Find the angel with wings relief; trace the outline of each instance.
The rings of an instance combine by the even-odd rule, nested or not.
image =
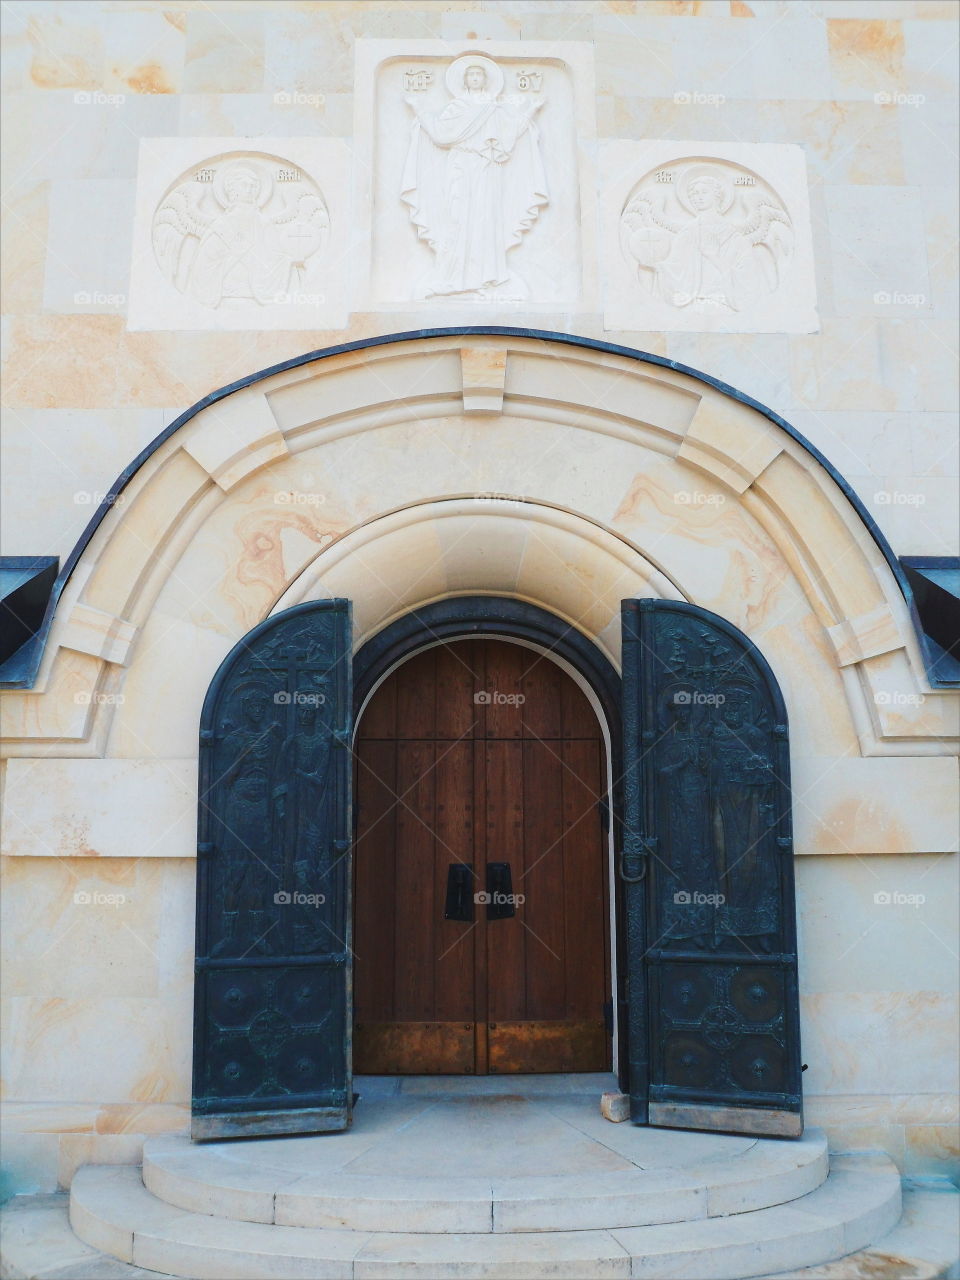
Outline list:
[[[322,199],[299,182],[278,212],[271,211],[276,203],[273,180],[267,167],[243,158],[220,166],[209,185],[191,181],[176,187],[161,204],[153,221],[153,246],[161,270],[180,292],[213,309],[226,302],[272,304],[289,300],[289,294],[302,284],[307,261],[324,245],[330,221]]]
[[[637,264],[639,277],[653,296],[674,307],[709,313],[742,312],[778,289],[783,271],[793,251],[794,238],[790,217],[773,195],[749,186],[735,187],[726,172],[717,165],[697,164],[682,171],[677,182],[645,185],[626,205],[621,221],[624,250]]]

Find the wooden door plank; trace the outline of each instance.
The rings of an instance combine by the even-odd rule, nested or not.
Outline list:
[[[459,742],[438,741],[435,772],[436,828],[435,901],[438,911],[433,931],[435,939],[435,997],[433,1017],[439,1022],[461,1021],[470,1023],[472,1041],[475,1003],[474,978],[474,949],[477,923],[442,919],[449,866],[458,862],[469,865],[475,877],[474,822],[474,740]]]
[[[567,674],[547,657],[534,650],[521,649],[522,660],[520,684],[522,694],[525,700],[522,706],[523,736],[545,740],[555,740],[560,738],[563,732],[562,713],[562,686],[570,680]]]
[[[393,674],[396,681],[397,712],[396,731],[398,739],[432,740],[436,733],[436,649],[429,649],[414,656]]]
[[[374,739],[393,740],[396,736],[397,681],[394,673],[387,677],[377,689],[362,712],[357,730],[357,741]]]
[[[566,898],[562,813],[563,763],[557,749],[561,743],[525,739],[522,744],[523,828],[525,871],[515,882],[515,889],[526,897],[522,913],[526,995],[525,1017],[539,1021],[564,1018],[567,1014],[564,950]]]
[[[436,649],[436,738],[441,739],[473,738],[478,718],[482,718],[484,707],[476,702],[474,695],[480,688],[483,666],[483,641],[462,641],[441,646]]]
[[[524,877],[522,786],[523,746],[521,740],[503,739],[485,742],[487,813],[485,827],[486,862],[508,862],[511,867],[514,886]],[[525,1018],[526,1013],[525,951],[521,921],[524,909],[521,904],[514,918],[485,921],[488,950],[488,1021]]]
[[[573,679],[569,678],[563,681],[561,692],[563,735],[564,739],[593,739],[602,737],[597,715],[584,692]]]
[[[602,1006],[607,997],[604,962],[607,928],[607,866],[598,807],[602,784],[601,744],[595,739],[564,741],[563,746],[564,769],[563,774],[563,854],[567,880],[565,956],[567,979],[567,1017],[585,1020],[602,1017]],[[604,1069],[605,1064],[597,1064],[596,1070]]]
[[[393,1017],[393,1000],[396,865],[395,860],[395,819],[396,743],[389,741],[361,741],[357,744],[355,800],[357,807],[357,827],[354,864],[355,925],[353,942],[355,958],[354,983],[355,1015],[358,1021]],[[361,1059],[355,1069],[367,1070]]]
[[[519,739],[523,734],[523,711],[521,679],[526,651],[519,646],[501,641],[486,641],[486,670],[484,692],[490,699],[486,707],[485,728],[484,737],[496,739]]]
[[[476,904],[476,926],[473,932],[474,954],[475,1061],[474,1068],[476,1074],[487,1074],[489,1069],[489,1047],[488,1028],[489,1006],[489,957],[486,912],[483,904]],[[481,735],[485,727],[485,708],[481,707],[475,730],[473,758],[474,772],[473,801],[474,823],[474,863],[480,887],[484,887],[487,853],[487,835],[486,826],[488,817],[486,755]],[[485,656],[481,654],[480,672],[485,675]]]
[[[438,913],[442,913],[442,901],[437,901],[435,871],[435,758],[437,747],[432,741],[402,740],[398,741],[397,782],[398,799],[396,829],[397,869],[395,903],[396,927],[395,972],[396,1020],[431,1021],[434,1007],[435,985],[435,945],[434,928]]]

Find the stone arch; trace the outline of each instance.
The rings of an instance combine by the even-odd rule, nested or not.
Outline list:
[[[596,342],[510,329],[455,329],[394,336],[316,352],[214,393],[178,419],[122,476],[65,569],[37,682],[4,698],[9,755],[180,761],[189,784],[197,710],[212,674],[233,643],[271,612],[302,600],[340,594],[355,600],[358,645],[405,610],[463,592],[507,594],[549,609],[575,624],[615,661],[618,600],[635,594],[684,599],[724,616],[763,649],[784,689],[794,726],[798,794],[821,775],[818,760],[847,758],[844,786],[885,788],[882,756],[935,756],[953,731],[950,699],[930,689],[891,552],[842,479],[782,419],[725,385],[663,359]],[[798,843],[812,852],[837,851],[819,811]],[[918,847],[905,831],[903,849]]]

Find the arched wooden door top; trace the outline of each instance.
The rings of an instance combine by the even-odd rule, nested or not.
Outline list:
[[[604,1006],[609,999],[607,870],[603,829],[604,751],[599,720],[584,693],[559,665],[531,649],[499,639],[462,639],[425,649],[394,670],[378,688],[362,717],[357,733],[356,954],[356,1070],[374,1073],[510,1073],[609,1069],[610,1049]]]

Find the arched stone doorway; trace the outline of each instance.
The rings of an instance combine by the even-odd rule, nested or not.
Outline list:
[[[626,1078],[634,1120],[680,1127],[798,1135],[802,1130],[796,937],[786,710],[773,673],[752,643],[728,622],[694,605],[649,599],[623,601],[622,800],[615,777],[613,830],[625,936]],[[194,1137],[202,1138],[343,1128],[350,1123],[354,949],[350,906],[351,814],[348,749],[352,741],[350,602],[337,600],[298,605],[262,623],[233,649],[210,686],[202,716],[194,1063]],[[510,984],[531,977],[529,965],[504,966],[506,984],[490,983],[486,950],[464,983],[474,988],[472,1072],[495,1063],[514,1070],[545,1069],[530,1041],[553,1039],[555,1070],[578,1036],[600,1058],[587,1018],[532,1031],[533,1017],[511,1018],[504,1038],[476,1034],[477,990],[517,1012]],[[514,726],[503,751],[487,737],[470,758],[471,794],[501,810],[493,839],[519,846],[506,818],[511,747],[523,778],[526,743]],[[448,1069],[470,1074],[462,1037],[438,1020],[395,1016],[382,1020],[363,1053],[403,1059],[411,1050],[396,1047],[411,1021],[427,1055],[449,1053]],[[541,733],[550,719],[587,725],[582,695],[563,688],[542,694]],[[406,789],[437,764],[436,679],[433,711]],[[596,837],[568,865],[602,899]],[[569,928],[571,911],[557,880],[545,877],[545,916]],[[461,919],[468,904],[457,869],[470,865],[455,855],[447,905]],[[476,814],[461,815],[458,834],[473,831],[472,856],[491,868],[485,830],[478,847]],[[471,699],[503,653],[484,648],[480,667],[469,663]],[[551,824],[550,795],[531,797],[530,826],[543,835]],[[508,917],[513,896],[506,860],[497,857],[494,889]],[[388,634],[360,663],[366,685],[392,648]],[[600,800],[597,737],[578,760]],[[393,780],[374,827],[403,802],[395,751]],[[407,976],[436,986],[431,945]],[[365,944],[376,947],[386,916],[363,921]],[[443,820],[435,803],[426,818],[407,805],[432,837]],[[384,843],[398,869],[403,841],[396,824]],[[370,905],[378,877],[376,865],[357,876]],[[430,849],[421,877],[436,881],[436,854]],[[390,736],[396,740],[399,717],[395,689]],[[365,979],[360,998],[372,1001],[378,987]],[[386,718],[375,693],[367,710]],[[486,626],[498,625],[493,601]],[[576,798],[583,817],[583,777]]]
[[[188,820],[166,820],[192,811],[197,755],[197,712],[211,679],[235,643],[291,606],[348,596],[354,602],[356,649],[411,611],[472,591],[537,603],[573,625],[620,669],[620,600],[647,597],[697,604],[729,622],[763,650],[788,705],[798,806],[796,844],[806,907],[806,1012],[813,1092],[822,1092],[846,1062],[840,1028],[859,979],[825,968],[830,953],[817,867],[857,868],[872,893],[872,855],[943,851],[953,840],[948,791],[956,782],[942,748],[956,736],[949,693],[928,687],[895,558],[840,476],[772,411],[702,374],[657,357],[554,334],[502,330],[410,333],[313,353],[214,392],[175,421],[118,479],[63,571],[35,688],[5,694],[7,797],[49,812],[52,831],[65,813],[94,832],[97,867],[136,853],[147,869],[167,858],[182,893],[191,890],[196,835]],[[154,916],[163,955],[178,957],[144,1006],[142,1054],[124,1073],[117,1095],[136,1097],[149,1062],[178,1099],[189,1092],[190,946],[158,904]],[[135,834],[118,798],[132,769],[145,798]],[[24,852],[47,854],[48,832],[22,832]],[[903,810],[903,790],[932,796],[931,804]],[[111,820],[103,825],[95,796],[111,795]],[[877,1031],[870,1053],[882,1061],[886,1043]]]
[[[506,916],[494,922],[490,936],[497,945],[478,969],[470,1016],[457,1027],[458,1063],[466,1073],[485,1072],[627,1070],[626,1045],[619,1018],[624,968],[616,949],[624,936],[615,916],[622,904],[613,866],[614,841],[613,814],[618,813],[621,772],[621,680],[615,667],[595,642],[553,612],[505,595],[455,596],[404,614],[360,646],[353,663],[357,739],[372,738],[382,753],[384,740],[365,728],[368,712],[383,688],[417,655],[427,662],[446,645],[481,640],[512,646],[499,659],[506,666],[500,694],[520,696],[520,705],[504,701],[487,726],[483,706],[473,708],[484,720],[473,728],[475,741],[499,737],[522,750],[527,739],[527,796],[523,795],[523,763],[498,777],[491,769],[490,782],[531,814],[533,830],[520,832],[523,844],[543,838],[543,825],[565,828],[578,837],[569,868],[593,903],[585,911],[550,896],[550,880],[563,882],[565,844],[559,829],[544,845],[548,855],[538,865],[549,877],[536,891],[541,901],[529,922],[534,943],[523,961],[546,960],[533,978],[531,1000],[526,999],[526,968],[514,943],[511,965],[501,969],[492,1007],[489,1003],[489,965],[496,962],[505,930],[496,927],[511,918],[510,932],[527,932],[527,919]],[[412,1065],[390,1055],[363,1060],[372,1033],[360,993],[355,1020],[361,1024],[356,1070],[406,1071]],[[572,914],[585,926],[580,947],[541,937],[545,930],[570,927]],[[390,916],[389,894],[375,875],[374,886],[357,886],[354,915],[361,917],[367,887],[381,900],[380,920]],[[484,654],[469,662],[478,693],[494,693]],[[476,791],[488,791],[486,763],[477,758],[473,797],[475,823],[486,824],[487,814],[477,808]],[[398,726],[397,689],[387,692],[387,708],[373,710],[380,724]],[[556,794],[529,795],[538,747],[547,760],[539,783]],[[433,888],[445,912],[450,864],[441,860],[442,875]],[[431,1070],[451,1070],[452,1041],[437,1053]],[[564,787],[558,773],[580,785],[567,788],[566,800],[576,809],[572,816],[564,810]],[[454,662],[455,686],[469,680],[464,665]],[[357,814],[359,873],[364,819]],[[538,817],[536,812],[559,802],[561,812]],[[508,1013],[560,1014],[564,1016],[514,1018]],[[385,1046],[391,1050],[403,1043],[402,1031]],[[475,847],[485,851],[489,840],[485,829]],[[484,925],[488,910],[482,905],[474,920]],[[452,1028],[436,1025],[431,1036],[447,1035]],[[477,1010],[487,1010],[486,1026],[478,1026]],[[489,1055],[491,1021],[495,1023],[493,1056]],[[565,738],[575,759],[562,759]],[[365,763],[358,760],[358,797]],[[524,874],[527,850],[517,868]],[[524,717],[528,696],[535,702]],[[503,815],[503,796],[494,797]],[[486,889],[485,881],[469,890]]]

